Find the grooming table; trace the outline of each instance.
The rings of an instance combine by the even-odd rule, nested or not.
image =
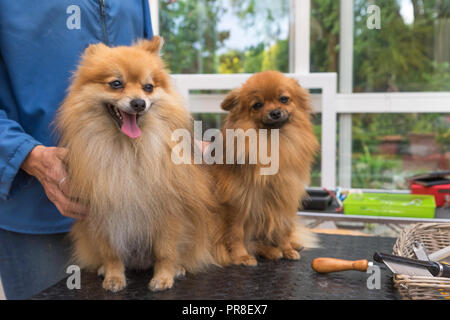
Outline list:
[[[127,272],[128,285],[123,291],[116,293],[106,292],[101,285],[101,279],[95,274],[81,271],[81,289],[68,290],[65,279],[32,298],[36,300],[57,299],[109,299],[116,300],[139,299],[159,299],[204,300],[218,299],[222,300],[241,299],[284,300],[307,299],[401,299],[393,285],[391,272],[379,264],[381,271],[381,289],[367,289],[367,280],[370,274],[356,271],[352,271],[330,274],[317,274],[312,270],[311,265],[312,260],[317,257],[332,257],[351,260],[364,259],[372,260],[372,256],[375,251],[391,253],[395,238],[327,235],[319,235],[322,247],[302,252],[302,257],[300,261],[260,261],[257,267],[232,266],[224,268],[212,267],[209,271],[195,275],[187,274],[185,278],[177,280],[173,288],[166,291],[155,293],[148,290],[147,286],[152,276],[152,270],[137,272]]]

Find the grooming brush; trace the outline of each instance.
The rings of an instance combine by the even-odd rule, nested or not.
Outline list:
[[[413,259],[406,258],[388,254],[376,252],[373,257],[376,262],[383,263],[394,273],[398,274],[402,274],[416,276],[426,276],[445,277],[450,278],[450,266],[438,262],[430,261],[425,261]]]

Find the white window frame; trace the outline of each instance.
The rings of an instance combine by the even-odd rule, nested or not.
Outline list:
[[[353,91],[353,68],[354,30],[354,5],[353,0],[341,0],[340,9],[340,43],[339,66],[339,92],[351,94]],[[338,171],[339,177],[338,181],[340,186],[346,188],[351,187],[352,163],[352,116],[349,112],[339,115],[339,135]]]
[[[322,112],[322,141],[321,186],[332,189],[336,187],[336,160],[339,156],[340,172],[340,184],[346,187],[350,187],[351,175],[351,154],[352,150],[351,141],[351,114],[356,113],[450,113],[450,92],[419,92],[397,93],[352,93],[353,81],[352,77],[353,67],[353,0],[341,0],[341,49],[344,53],[340,59],[340,67],[342,71],[339,75],[340,84],[339,93],[337,93],[337,73],[310,73],[310,0],[291,0],[291,27],[290,40],[291,44],[290,55],[290,69],[292,73],[287,75],[299,80],[303,87],[310,89],[322,89],[322,95],[312,95],[312,100],[315,111]],[[200,95],[190,94],[190,90],[209,90],[232,89],[237,87],[245,81],[250,75],[244,74],[225,75],[221,74],[194,74],[190,75],[172,75],[178,87],[187,100],[188,107],[191,112],[199,112],[218,113],[223,112],[220,108],[220,103],[224,96],[215,94],[207,95]],[[158,0],[149,0],[153,23],[154,33],[159,35],[159,5]],[[337,117],[338,113],[340,116],[339,155],[336,154]]]
[[[160,31],[159,24],[159,0],[148,0],[149,5],[150,9],[150,13],[152,25],[153,34],[155,35],[159,35],[159,29]]]

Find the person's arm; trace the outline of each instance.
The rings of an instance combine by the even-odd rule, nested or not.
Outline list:
[[[37,178],[44,188],[47,196],[55,205],[62,215],[77,219],[83,218],[87,214],[87,210],[64,195],[64,191],[67,191],[67,183],[61,183],[62,191],[60,188],[60,182],[66,175],[65,169],[62,161],[67,151],[62,148],[46,147],[25,132],[18,122],[8,118],[6,113],[0,106],[0,199],[7,200],[11,185],[20,167],[29,174]]]
[[[154,35],[152,26],[151,11],[149,5],[149,1],[147,0],[142,0],[144,9],[144,38],[145,38],[150,40],[153,36]]]
[[[8,118],[6,113],[0,105],[0,200],[7,200],[11,185],[23,161],[32,149],[41,143],[36,140],[32,137],[24,132],[23,128],[15,121]]]

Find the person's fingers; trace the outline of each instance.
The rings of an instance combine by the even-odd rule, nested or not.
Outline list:
[[[35,174],[36,178],[41,182],[50,201],[52,201],[62,215],[76,219],[82,219],[86,217],[89,210],[82,205],[70,199],[69,182],[65,181],[67,174],[64,164],[64,159],[67,155],[68,151],[64,148],[46,147],[43,153],[42,153],[40,169]]]
[[[88,212],[87,208],[80,204],[72,201],[67,197],[63,194],[61,190],[54,186],[47,186],[47,195],[49,199],[53,202],[62,215],[67,216],[78,219],[86,217]]]
[[[194,142],[197,147],[202,150],[202,153],[205,154],[208,148],[208,147],[211,143],[211,142],[200,140],[194,139]]]
[[[194,139],[194,143],[197,148],[202,149],[202,141],[200,140]]]
[[[46,161],[46,169],[42,172],[41,177],[47,181],[56,184],[64,177],[67,175],[64,165],[61,159],[59,159],[54,153],[53,156],[48,157]]]
[[[87,218],[87,215],[85,214],[81,214],[77,212],[71,211],[63,208],[63,205],[60,205],[58,204],[57,208],[63,216],[68,217],[75,219],[80,220]]]
[[[55,148],[55,153],[58,159],[59,158],[60,160],[64,160],[66,157],[68,153],[68,149],[64,148],[63,148],[57,147],[59,148]]]
[[[64,194],[68,195],[69,193],[67,180],[67,173],[63,164],[62,160],[57,156],[55,156],[52,161],[52,164],[45,174],[44,178],[47,183],[56,185]],[[65,151],[60,152],[61,156]],[[59,148],[54,149],[60,149],[64,150],[65,149]],[[56,150],[55,153],[56,155]]]
[[[83,219],[87,218],[87,215],[65,209],[63,204],[55,204],[58,210],[63,216],[72,218],[77,219]]]
[[[78,198],[74,197],[71,191],[71,184],[69,178],[66,176],[65,175],[58,183],[58,187],[64,195],[74,203],[77,204],[79,204],[80,203],[76,201],[77,199]],[[87,212],[87,208],[83,207],[82,206],[82,210]]]
[[[83,216],[87,216],[88,212],[87,207],[86,209],[83,205],[76,202],[69,200],[71,199],[66,198],[68,202],[66,204],[66,210],[73,213]]]
[[[57,189],[65,195],[68,196],[70,195],[69,186],[67,180],[67,175],[64,169],[59,166],[60,165],[55,165],[55,166],[52,170],[48,172],[47,176],[44,178],[47,188],[50,188],[54,193],[53,189]]]
[[[208,148],[211,143],[211,142],[206,141],[202,141],[202,152],[205,154],[208,149]]]
[[[58,186],[59,188],[65,196],[70,196],[70,191],[69,184],[67,176],[65,176],[58,181]]]
[[[54,192],[58,202],[61,203],[63,214],[70,213],[76,214],[82,216],[86,216],[88,211],[85,207],[78,203],[70,199],[71,194],[70,189],[70,183],[68,180],[67,173],[63,164],[59,157],[64,157],[67,153],[67,149],[61,148],[57,148],[58,155],[55,160],[55,163],[52,169],[50,176],[50,183],[54,185],[59,190]]]
[[[58,180],[56,181],[55,179],[54,183],[57,184],[58,189],[63,193],[66,197],[71,198],[72,196],[70,188],[70,181],[66,171],[65,172],[64,168],[60,168],[56,174]]]
[[[61,214],[63,216],[71,218],[77,220],[82,220],[86,218],[87,217],[86,215],[82,215],[74,212],[66,211],[64,211],[59,205],[57,206],[56,206],[58,210]]]

